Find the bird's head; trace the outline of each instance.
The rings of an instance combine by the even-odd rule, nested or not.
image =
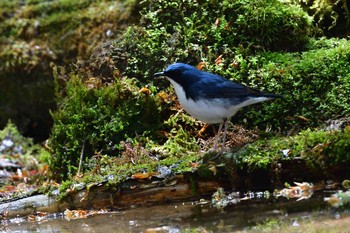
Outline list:
[[[186,79],[187,75],[189,75],[194,72],[194,73],[199,71],[198,69],[190,65],[182,63],[176,63],[169,65],[165,71],[156,73],[155,72],[154,77],[165,76],[175,81],[180,83],[184,81],[183,79]]]

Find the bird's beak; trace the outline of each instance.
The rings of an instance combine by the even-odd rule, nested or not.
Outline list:
[[[165,75],[164,72],[159,72],[157,73],[156,73],[152,76],[155,77],[164,76]]]

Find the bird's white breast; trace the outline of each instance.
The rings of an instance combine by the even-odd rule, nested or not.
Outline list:
[[[224,119],[228,119],[235,115],[238,110],[243,107],[249,105],[268,100],[271,98],[262,97],[254,98],[250,98],[241,103],[237,105],[233,105],[227,100],[220,99],[218,98],[209,100],[203,99],[199,99],[195,101],[191,98],[187,98],[183,87],[173,80],[169,78],[168,79],[173,85],[178,98],[181,105],[185,110],[187,112],[191,115],[197,119],[206,123],[220,123],[224,121]]]

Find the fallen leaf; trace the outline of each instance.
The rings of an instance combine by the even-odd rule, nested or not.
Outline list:
[[[163,102],[168,103],[173,102],[175,100],[175,96],[170,95],[166,92],[164,91],[162,91],[158,93],[158,95]]]
[[[220,18],[217,18],[215,21],[214,25],[215,25],[217,28],[220,22]]]
[[[202,135],[208,127],[210,125],[208,124],[204,124],[204,125],[199,131],[197,135],[197,137],[200,136],[198,137],[202,137]]]
[[[197,69],[202,70],[204,66],[205,67],[207,64],[207,62],[203,62],[205,61],[198,63],[196,67]]]
[[[215,165],[209,165],[208,170],[211,170],[209,171],[213,172],[214,176],[215,174],[216,176],[217,170]]]
[[[296,117],[301,120],[307,122],[311,120],[307,118],[300,115]]]
[[[215,61],[215,65],[218,65],[222,63],[222,59],[223,55],[219,55],[216,59]]]
[[[161,173],[157,172],[147,172],[145,173],[137,173],[131,176],[134,179],[149,179],[153,176],[159,175]]]
[[[5,186],[6,191],[13,191],[17,188],[15,186]]]
[[[148,88],[144,87],[142,87],[139,92],[142,94],[149,95],[151,94],[151,92]]]

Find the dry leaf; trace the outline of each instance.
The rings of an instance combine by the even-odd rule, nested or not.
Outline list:
[[[159,175],[161,173],[157,172],[149,172],[145,173],[137,173],[133,175],[132,176],[133,179],[149,179],[153,176]]]
[[[196,67],[197,69],[202,70],[204,66],[205,67],[207,64],[207,62],[203,62],[205,61],[198,63]]]

